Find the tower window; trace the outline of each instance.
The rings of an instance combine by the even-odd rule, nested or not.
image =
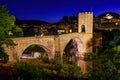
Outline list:
[[[85,32],[85,25],[82,25],[81,28],[81,32]]]

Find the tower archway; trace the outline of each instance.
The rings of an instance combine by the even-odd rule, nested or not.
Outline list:
[[[81,32],[85,32],[85,25],[82,25],[81,28]]]

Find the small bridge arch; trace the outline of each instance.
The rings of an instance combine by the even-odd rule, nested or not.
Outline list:
[[[10,63],[11,61],[15,61],[15,58],[13,57],[18,57],[16,58],[20,59],[20,57],[24,50],[28,47],[33,44],[37,44],[43,48],[48,52],[46,53],[50,53],[47,55],[51,56],[48,58],[51,59],[54,57],[55,51],[55,46],[54,42],[55,44],[54,36],[44,36],[42,37],[39,36],[35,37],[28,37],[16,38],[12,38],[12,40],[13,40],[15,44],[18,44],[16,46],[12,47],[8,46],[10,47],[4,46],[4,48],[6,52],[7,54],[8,52],[9,58]]]
[[[45,51],[48,56],[49,61],[51,59],[53,59],[53,55],[51,50],[43,45],[39,44],[30,44],[28,45],[25,47],[24,47],[23,53],[22,51],[21,55],[24,54],[24,51],[30,47],[30,46],[34,45],[39,47],[39,50],[41,48]]]

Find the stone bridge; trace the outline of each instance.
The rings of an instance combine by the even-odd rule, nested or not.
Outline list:
[[[8,47],[4,46],[5,51],[8,53],[9,57],[9,61],[14,61],[16,57],[17,58],[20,59],[21,56],[25,49],[29,47],[30,45],[35,44],[39,45],[42,48],[47,52],[49,60],[50,59],[55,58],[55,55],[59,55],[62,61],[62,55],[63,57],[64,50],[68,43],[72,40],[74,43],[74,47],[72,51],[74,54],[74,50],[78,49],[77,50],[77,51],[74,56],[79,57],[83,57],[84,53],[91,52],[92,50],[91,46],[88,46],[88,44],[91,40],[93,36],[93,13],[89,12],[82,12],[84,13],[79,13],[78,16],[78,32],[74,33],[63,34],[61,35],[45,36],[27,37],[15,38],[11,39],[13,40],[15,44],[18,44],[14,47],[10,47],[10,46]],[[78,60],[77,63],[77,65],[81,66],[83,72],[85,72],[86,69],[85,68],[86,62],[81,60]]]
[[[59,55],[59,59],[62,60],[62,55],[63,57],[64,50],[66,46],[70,41],[70,40],[74,40],[78,39],[82,42],[78,43],[79,45],[79,50],[80,48],[81,52],[75,54],[79,57],[83,57],[81,55],[85,55],[83,54],[89,52],[89,48],[92,49],[89,47],[87,46],[87,42],[89,42],[92,37],[92,35],[91,34],[79,33],[68,33],[70,34],[66,34],[54,36],[44,36],[40,37],[42,36],[30,37],[15,38],[11,39],[13,40],[16,45],[17,43],[17,45],[13,47],[9,46],[8,47],[6,46],[4,47],[6,52],[8,53],[9,57],[9,61],[12,62],[10,61],[15,61],[16,58],[20,59],[21,56],[25,49],[29,47],[30,45],[34,44],[38,45],[46,51],[48,55],[49,59],[55,58],[55,55]],[[82,60],[78,60],[80,61],[77,61],[77,65],[81,67],[83,72],[86,72],[86,65],[88,65],[88,63]],[[81,53],[82,51],[82,54]]]
[[[69,42],[71,40],[73,40],[77,38],[81,40],[82,41],[82,45],[85,45],[80,47],[84,48],[83,47],[85,48],[83,49],[87,49],[87,45],[86,45],[87,43],[85,42],[91,41],[88,39],[92,38],[92,35],[91,34],[77,33],[71,33],[67,34],[60,35],[50,36],[41,36],[43,37],[39,36],[33,37],[27,37],[15,38],[11,39],[13,40],[15,44],[17,44],[16,46],[12,47],[11,46],[5,47],[5,51],[8,53],[9,57],[9,61],[14,61],[15,59],[14,60],[15,55],[17,55],[19,60],[21,56],[25,49],[29,47],[30,45],[34,44],[38,45],[46,51],[48,55],[49,59],[50,59],[54,58],[56,54],[59,54],[61,57],[61,59],[64,52],[64,50],[66,46]],[[85,53],[87,50],[84,50]]]

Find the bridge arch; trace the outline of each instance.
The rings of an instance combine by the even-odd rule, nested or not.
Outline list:
[[[49,60],[53,58],[52,51],[48,48],[43,45],[39,44],[30,44],[25,47],[24,48],[20,56],[24,56],[22,55],[26,53],[24,52],[33,45],[40,48],[45,51],[47,55]],[[34,53],[36,51],[36,52],[40,52],[40,50],[35,50],[34,49]],[[39,53],[39,54],[40,54],[41,53]]]
[[[77,58],[81,58],[79,57],[83,58],[84,57],[85,49],[85,45],[83,41],[81,41],[83,40],[77,37],[70,39],[68,43],[66,45],[64,49],[64,53],[63,56],[66,56],[70,61],[71,62],[77,64],[78,60]],[[68,62],[69,62],[69,61],[68,60]]]

